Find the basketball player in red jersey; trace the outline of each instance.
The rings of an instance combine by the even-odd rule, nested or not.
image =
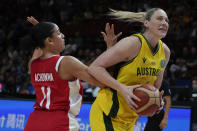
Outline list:
[[[83,64],[75,58],[71,56],[60,56],[60,52],[64,50],[65,46],[64,41],[64,35],[60,31],[57,25],[53,23],[49,22],[42,22],[38,23],[32,28],[30,37],[32,42],[28,45],[35,48],[32,58],[29,63],[29,69],[31,73],[31,80],[35,90],[36,94],[36,102],[34,106],[33,106],[35,110],[31,113],[29,117],[24,131],[79,131],[79,126],[74,116],[78,115],[80,110],[82,99],[82,86],[79,79],[89,82],[91,84],[103,87],[104,85],[95,80],[92,76],[88,74],[87,70],[87,66]],[[106,42],[108,47],[112,46],[111,42]],[[110,31],[114,29],[110,29],[109,24],[106,25]],[[118,34],[117,37],[118,37],[122,34]]]

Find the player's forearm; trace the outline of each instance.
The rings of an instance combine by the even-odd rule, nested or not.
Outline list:
[[[165,96],[164,98],[166,103],[165,106],[165,108],[164,119],[168,119],[168,117],[171,105],[171,97],[169,96]]]
[[[122,84],[117,81],[107,72],[105,68],[97,66],[91,66],[88,68],[88,72],[92,75],[99,81],[106,85],[107,86],[112,88],[118,91],[122,90],[121,89]]]
[[[102,88],[106,86],[99,81],[95,79],[92,75],[87,72],[87,69],[86,70],[87,74],[86,72],[86,80],[84,81],[86,81],[92,85],[96,86],[100,86],[98,87]]]
[[[42,56],[43,54],[43,50],[41,48],[38,48],[34,49],[32,56],[28,63],[28,66],[30,72],[30,66],[33,60],[34,60]]]

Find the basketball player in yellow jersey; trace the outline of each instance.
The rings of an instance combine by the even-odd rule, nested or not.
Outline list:
[[[138,116],[135,112],[136,105],[133,101],[133,99],[140,101],[133,93],[133,90],[141,84],[148,83],[153,85],[157,88],[160,88],[163,77],[164,70],[169,60],[170,55],[170,51],[166,44],[165,44],[160,40],[166,36],[169,26],[168,21],[168,17],[165,11],[159,8],[153,8],[146,12],[142,12],[138,13],[121,11],[111,10],[111,15],[117,17],[117,19],[125,19],[133,21],[137,21],[142,23],[144,27],[142,33],[132,35],[121,40],[114,46],[100,55],[90,66],[88,69],[89,73],[95,77],[98,80],[108,86],[100,90],[96,99],[92,106],[90,113],[90,125],[92,131],[133,131],[134,125]],[[120,65],[117,70],[117,74],[114,78],[108,73],[106,69],[115,65]]]

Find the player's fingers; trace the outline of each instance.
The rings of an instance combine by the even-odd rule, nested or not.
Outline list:
[[[32,16],[29,17],[30,20],[34,20],[35,18]]]
[[[130,102],[128,105],[132,110],[136,111],[136,109]]]
[[[133,107],[134,105],[134,108],[138,108],[138,106],[131,98],[131,101],[130,102]]]
[[[140,98],[133,94],[132,97],[134,99],[140,102],[142,100]]]
[[[163,89],[160,93],[160,96],[163,96],[164,92]]]
[[[163,108],[164,104],[164,102],[162,98],[161,105],[161,110]]]
[[[138,85],[134,85],[131,87],[136,88],[141,86],[141,84],[136,84]]]
[[[39,22],[32,16],[29,17],[28,15],[27,20],[27,21],[34,25],[38,24]]]
[[[32,18],[28,16],[27,19],[27,21],[30,21],[31,19]]]
[[[109,33],[110,31],[110,27],[109,23],[106,23],[106,25],[105,29],[106,33]]]
[[[107,37],[105,33],[106,32],[101,32],[102,35],[105,39]]]
[[[116,35],[115,39],[116,39],[122,35],[122,32],[120,32],[120,33]]]
[[[127,103],[130,108],[136,111],[135,107],[136,108],[137,107],[136,103],[132,100],[133,99],[128,96],[126,98],[127,99],[125,99]]]
[[[136,109],[131,105],[128,106],[133,110],[136,111]]]
[[[114,34],[114,24],[112,24],[111,28],[110,33]]]
[[[101,32],[101,33],[103,37],[105,42],[106,42],[107,36],[104,32]]]
[[[164,123],[163,125],[161,122],[160,127],[160,129],[162,129],[166,127]]]

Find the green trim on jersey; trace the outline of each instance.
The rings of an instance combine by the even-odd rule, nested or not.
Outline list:
[[[159,42],[158,41],[156,47],[154,49],[151,46],[149,42],[143,34],[141,34],[145,40],[150,50],[151,50],[153,57],[159,51]],[[142,41],[141,42],[142,43]],[[139,37],[139,36],[138,36]],[[140,39],[140,38],[139,39]]]
[[[106,130],[107,131],[114,131],[113,125],[111,119],[111,117],[105,115],[104,111],[103,113],[103,117]]]
[[[113,93],[112,102],[113,100],[113,102],[109,115],[107,115],[113,118],[115,118],[117,115],[117,113],[119,109],[119,103],[117,95],[117,91],[111,88],[110,88]]]

